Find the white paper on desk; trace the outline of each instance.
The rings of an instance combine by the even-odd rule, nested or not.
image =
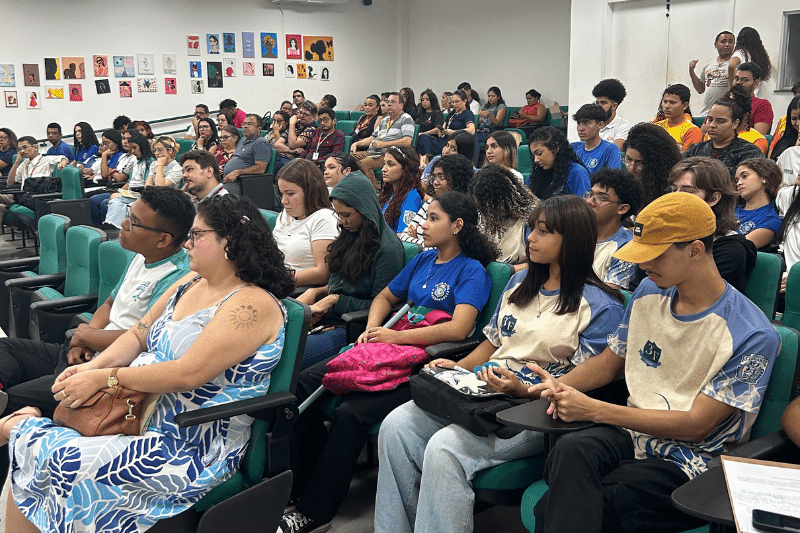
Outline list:
[[[739,533],[762,533],[752,526],[752,509],[758,509],[800,518],[800,469],[795,465],[723,456],[722,462],[734,516]]]

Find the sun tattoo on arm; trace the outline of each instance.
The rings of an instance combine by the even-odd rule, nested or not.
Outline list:
[[[236,329],[249,329],[254,326],[258,319],[258,311],[251,305],[242,305],[230,312],[230,319]]]

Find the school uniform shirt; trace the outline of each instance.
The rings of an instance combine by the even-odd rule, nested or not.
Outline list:
[[[701,142],[702,138],[702,132],[692,121],[688,115],[684,115],[684,120],[676,125],[670,125],[668,119],[655,122],[655,125],[663,128],[673,137],[682,153],[695,144]]]
[[[735,214],[740,223],[739,234],[746,235],[754,230],[763,228],[773,231],[777,237],[778,232],[779,233],[782,222],[774,206],[770,203],[759,208],[751,210],[747,210],[742,206],[735,207]]]
[[[624,310],[622,303],[595,286],[585,285],[578,308],[575,312],[562,315],[556,315],[560,290],[548,291],[543,289],[523,308],[509,302],[509,298],[526,276],[527,269],[515,274],[509,281],[492,318],[483,331],[486,337],[497,349],[490,359],[514,373],[523,384],[532,385],[540,382],[539,376],[526,367],[526,363],[535,362],[555,377],[564,375],[577,365],[602,352],[606,347],[608,338],[619,326]]]
[[[781,153],[776,162],[782,171],[784,185],[794,186],[797,179],[800,174],[800,147],[794,146],[787,148]]]
[[[574,161],[569,161],[568,172],[566,180],[567,193],[576,195],[580,197],[591,188],[589,171],[583,166]]]
[[[90,167],[98,157],[98,145],[92,145],[88,148],[84,148],[83,145],[75,154],[75,161],[79,164]]]
[[[163,168],[163,175],[165,179],[176,186],[180,186],[182,181],[183,173],[181,165],[179,164],[177,160],[174,160]],[[149,168],[148,179],[152,178],[153,182],[158,166],[157,162],[153,161]]]
[[[633,235],[630,229],[620,226],[617,232],[606,240],[597,242],[595,252],[593,264],[593,268],[598,277],[606,283],[615,285],[627,290],[636,271],[636,265],[614,258],[613,255],[617,250],[632,240]]]
[[[738,409],[700,442],[690,442],[667,438],[661,438],[630,430],[637,459],[660,458],[676,464],[690,479],[704,472],[710,459],[728,450],[730,445],[746,439],[758,413],[781,343],[779,335],[764,314],[746,297],[729,285],[716,303],[700,313],[689,315],[677,315],[671,310],[676,288],[659,289],[651,279],[645,279],[639,286],[628,305],[618,330],[609,340],[609,346],[616,354],[625,359],[625,377],[629,392],[628,406],[645,409],[689,411],[699,393]]]
[[[526,217],[518,220],[505,231],[499,241],[496,242],[500,255],[498,261],[514,265],[524,263],[527,259],[527,248],[528,244],[527,239],[530,233]]]
[[[400,214],[398,218],[394,223],[390,223],[390,227],[397,233],[404,232],[407,227],[423,204],[422,199],[416,189],[412,189],[407,194],[400,208]],[[386,203],[381,206],[382,213],[385,213],[387,208],[394,196],[393,194]]]
[[[4,162],[7,166],[0,170],[0,176],[7,177],[10,170],[13,165],[12,161],[13,157],[17,152],[16,148],[12,146],[8,150],[0,151],[0,161]]]
[[[57,156],[55,155],[66,157],[70,162],[75,160],[75,155],[71,147],[62,141],[61,140],[57,146],[51,146],[47,151],[45,155],[50,156]]]
[[[285,254],[285,264],[296,271],[312,268],[315,264],[312,249],[312,242],[319,240],[335,240],[339,234],[338,218],[332,209],[324,208],[318,210],[301,220],[287,214],[285,210],[278,215],[273,233],[279,249]]]
[[[452,314],[458,304],[467,304],[473,306],[480,312],[486,304],[491,290],[491,281],[485,269],[480,262],[461,253],[447,262],[439,264],[435,263],[438,256],[438,250],[430,250],[421,253],[414,257],[388,285],[390,292],[396,297],[403,301],[411,300],[415,305]]]
[[[585,143],[581,141],[572,143],[571,145],[576,154],[584,163],[590,174],[594,174],[598,170],[605,167],[617,169],[622,168],[622,162],[619,149],[616,145],[609,141],[601,140],[599,145],[589,151],[585,147]]]
[[[633,125],[628,121],[622,118],[617,114],[614,119],[604,126],[599,133],[601,139],[612,143],[617,139],[623,139],[627,140],[629,132]]]

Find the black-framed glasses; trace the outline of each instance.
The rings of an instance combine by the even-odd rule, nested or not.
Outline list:
[[[209,232],[214,232],[217,230],[211,229],[207,229],[203,230],[192,228],[188,234],[187,237],[193,247],[195,246],[195,241],[196,237],[204,233]]]
[[[131,216],[131,209],[130,205],[126,205],[126,217],[131,228],[136,227],[152,231],[161,232],[166,233],[174,237],[172,233],[166,230],[159,228],[147,226],[134,222]]]
[[[615,203],[620,204],[624,202],[618,201],[614,201],[610,199],[607,195],[603,194],[595,194],[590,191],[586,191],[583,195],[583,198],[591,203],[596,206],[600,205],[604,203]]]

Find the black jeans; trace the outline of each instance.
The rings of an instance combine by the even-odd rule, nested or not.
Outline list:
[[[549,488],[536,505],[534,510],[537,533],[566,532],[678,532],[698,527],[703,521],[688,516],[673,507],[670,496],[675,489],[688,481],[687,475],[674,463],[660,459],[634,459],[634,450],[630,433],[615,426],[600,426],[563,436],[550,453],[545,464],[544,479]]]
[[[296,509],[310,519],[323,523],[330,522],[339,510],[348,493],[355,466],[361,451],[368,438],[368,427],[382,420],[395,408],[411,399],[410,387],[407,383],[391,391],[375,392],[356,392],[345,395],[336,409],[329,431],[326,430],[322,404],[335,396],[327,391],[300,416],[294,427],[295,442],[292,465],[295,478],[292,494],[300,498]],[[327,363],[333,356],[302,371],[299,378],[296,393],[299,404],[321,386]]]

